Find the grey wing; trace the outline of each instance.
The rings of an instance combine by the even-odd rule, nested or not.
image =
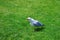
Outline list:
[[[36,26],[42,26],[42,24],[38,22],[37,22],[32,25]]]

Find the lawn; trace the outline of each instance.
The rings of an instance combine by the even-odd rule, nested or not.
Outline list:
[[[60,0],[0,0],[0,40],[60,40]],[[26,19],[29,15],[30,16],[35,19],[36,19],[46,25],[44,27],[46,28],[41,31],[35,32],[33,31],[34,29],[29,23]]]

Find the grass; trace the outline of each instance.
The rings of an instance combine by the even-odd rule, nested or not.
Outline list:
[[[0,40],[60,40],[60,0],[0,0]],[[37,32],[33,32],[34,29],[31,27],[26,19],[29,15],[30,16],[35,19],[36,19],[46,25],[44,27],[46,28],[42,31]]]

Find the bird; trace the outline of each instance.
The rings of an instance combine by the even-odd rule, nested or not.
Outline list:
[[[27,18],[27,20],[31,23],[29,24],[35,27],[41,27],[45,25],[40,22],[30,17]]]

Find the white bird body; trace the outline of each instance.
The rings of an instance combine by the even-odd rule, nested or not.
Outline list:
[[[43,26],[42,25],[40,22],[29,17],[28,18],[28,19],[30,23],[32,26],[37,26],[35,27],[39,26]]]

